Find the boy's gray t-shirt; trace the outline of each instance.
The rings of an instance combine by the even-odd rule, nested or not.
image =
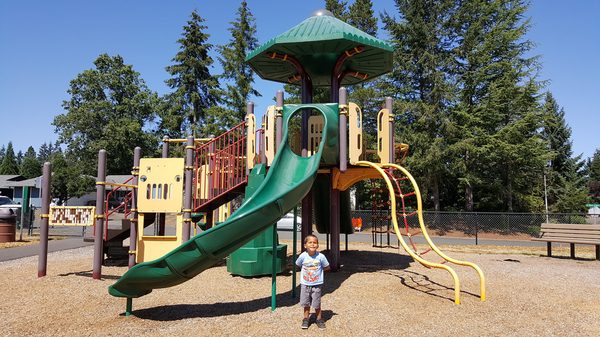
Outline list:
[[[309,286],[313,286],[323,284],[324,278],[324,268],[328,267],[329,263],[325,256],[319,252],[316,252],[314,256],[310,256],[306,251],[301,253],[296,261],[296,265],[301,268],[301,284]]]

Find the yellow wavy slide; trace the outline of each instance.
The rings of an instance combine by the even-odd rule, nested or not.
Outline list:
[[[408,246],[400,232],[396,215],[396,197],[393,186],[389,178],[383,169],[388,168],[399,170],[405,176],[410,180],[416,196],[418,221],[423,235],[429,246],[442,258],[448,262],[463,266],[467,266],[472,268],[477,272],[480,279],[480,297],[481,301],[485,301],[486,297],[485,290],[485,278],[480,268],[474,263],[451,258],[442,252],[432,241],[428,234],[423,220],[421,195],[417,184],[412,176],[407,170],[400,166],[395,164],[378,164],[366,161],[359,161],[354,164],[361,166],[373,168],[379,173],[386,183],[390,193],[391,213],[391,217],[395,232],[401,245],[408,254],[416,261],[429,268],[437,268],[446,270],[451,276],[454,282],[455,303],[460,305],[460,282],[456,273],[452,268],[444,264],[432,262],[426,260]]]

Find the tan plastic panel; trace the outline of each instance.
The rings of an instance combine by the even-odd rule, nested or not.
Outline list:
[[[357,104],[350,102],[349,105],[349,113],[348,117],[349,131],[349,160],[350,164],[354,165],[357,161],[361,160],[363,152],[362,112],[360,108]]]
[[[247,167],[250,171],[254,167],[256,152],[256,120],[254,114],[247,114],[246,117],[246,133],[247,131],[246,137],[247,141],[246,148],[246,161]]]
[[[181,245],[183,236],[182,215],[181,213],[176,215],[176,235],[172,236],[164,236],[138,235],[136,254],[136,263],[140,263],[153,260],[163,256],[177,247]],[[144,214],[138,214],[138,233],[143,233]]]
[[[265,132],[265,154],[267,161],[267,166],[270,166],[275,156],[275,106],[269,106],[266,113],[263,117],[263,128]]]
[[[388,109],[383,109],[379,111],[377,118],[377,153],[380,159],[380,163],[390,163],[390,148],[389,139],[390,129],[389,125],[390,113]]]
[[[308,128],[309,126],[308,135],[308,156],[312,156],[318,149],[322,137],[322,133],[324,125],[324,119],[323,115],[318,115],[314,116],[310,116],[308,120]]]
[[[180,212],[182,208],[184,172],[184,158],[142,158],[140,161],[139,171],[138,204],[138,212]]]

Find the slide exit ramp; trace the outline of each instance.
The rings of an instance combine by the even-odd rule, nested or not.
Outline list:
[[[336,153],[337,136],[338,104],[303,104],[303,105],[284,105],[284,133],[280,147],[264,181],[255,193],[249,198],[223,223],[197,235],[177,248],[158,259],[139,264],[131,268],[114,284],[109,287],[109,293],[117,297],[136,298],[146,295],[154,289],[170,287],[180,284],[194,277],[204,270],[212,266],[274,224],[285,214],[298,204],[309,191],[315,179],[321,158],[335,158]],[[324,126],[321,141],[317,152],[310,157],[301,157],[292,152],[288,143],[288,127],[291,117],[299,110],[308,108],[320,111],[324,117]]]

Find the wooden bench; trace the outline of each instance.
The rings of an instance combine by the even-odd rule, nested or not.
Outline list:
[[[595,245],[595,251],[596,259],[600,261],[600,225],[578,224],[555,224],[545,223],[541,225],[540,237],[531,239],[535,241],[543,241],[547,242],[547,252],[548,256],[552,256],[552,250],[551,246],[552,242],[566,243],[570,243],[570,254],[571,258],[575,258],[575,244]]]

